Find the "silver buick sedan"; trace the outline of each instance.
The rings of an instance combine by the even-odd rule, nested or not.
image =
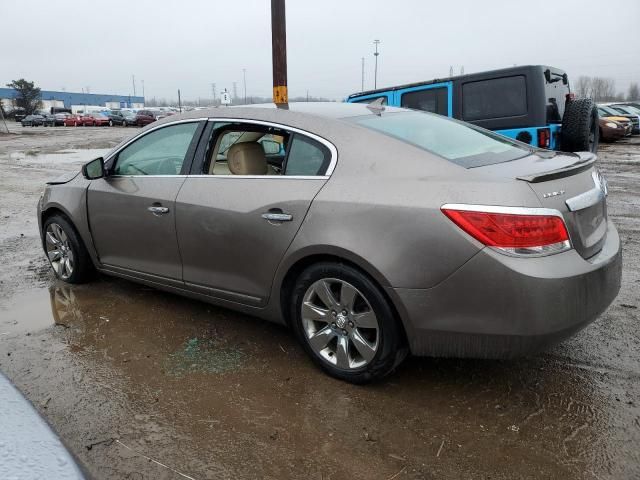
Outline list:
[[[332,376],[359,384],[389,374],[408,353],[419,355],[493,358],[518,356],[546,348],[586,326],[608,307],[620,290],[621,251],[618,233],[607,217],[607,188],[592,153],[561,153],[537,149],[473,126],[433,114],[373,105],[304,102],[279,109],[272,105],[199,111],[158,120],[75,174],[48,183],[37,212],[45,252],[58,278],[70,283],[86,282],[94,271],[122,277],[290,326],[314,362]]]

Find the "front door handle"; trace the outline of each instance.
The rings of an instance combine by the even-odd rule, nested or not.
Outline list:
[[[169,212],[169,207],[155,206],[156,205],[148,207],[148,211],[152,213],[157,216],[165,214]]]
[[[285,222],[292,221],[293,217],[291,214],[284,212],[280,209],[271,209],[267,212],[262,214],[262,218],[271,222]]]

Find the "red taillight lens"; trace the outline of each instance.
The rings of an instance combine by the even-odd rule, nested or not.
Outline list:
[[[538,129],[538,146],[541,148],[549,148],[550,142],[550,131],[548,128]]]
[[[505,249],[527,249],[547,246],[557,244],[561,244],[563,250],[569,247],[569,236],[563,219],[553,215],[539,215],[500,213],[451,209],[443,207],[442,212],[468,234],[485,245]],[[536,252],[543,253],[543,249]]]

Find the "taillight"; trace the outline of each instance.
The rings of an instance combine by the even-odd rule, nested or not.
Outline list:
[[[442,209],[443,213],[465,232],[483,244],[506,254],[522,256],[539,255],[546,255],[569,250],[571,246],[567,229],[559,211],[542,208],[499,207],[491,206],[463,205],[444,205]]]
[[[549,148],[550,144],[550,129],[546,128],[541,128],[543,129],[538,129],[537,133],[538,135],[538,146],[541,148]]]

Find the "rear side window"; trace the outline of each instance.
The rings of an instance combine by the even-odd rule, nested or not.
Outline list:
[[[448,101],[447,88],[432,88],[428,89],[420,90],[402,94],[401,99],[401,106],[407,108],[421,110],[439,114],[442,115],[448,115]]]
[[[463,119],[468,121],[518,116],[527,114],[527,94],[526,81],[524,75],[513,76],[465,83],[462,88]]]
[[[330,162],[330,152],[320,143],[297,134],[293,137],[286,162],[285,175],[308,176],[324,175]]]

